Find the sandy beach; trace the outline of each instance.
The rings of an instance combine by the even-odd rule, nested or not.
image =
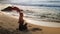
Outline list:
[[[28,26],[28,28],[31,34],[38,34],[36,33],[41,34],[39,33],[44,34],[60,34],[60,28],[56,28],[50,27],[39,26],[32,24],[29,23]],[[17,27],[18,29],[18,22],[17,24],[18,19],[13,18],[9,16],[5,15],[4,14],[0,12],[0,29],[3,28],[7,29],[8,30],[13,30],[14,31],[15,29],[15,32]],[[35,31],[36,30],[32,30],[35,28],[39,29]],[[38,30],[41,29],[42,29],[42,31]],[[1,32],[0,31],[0,33],[1,33]],[[3,31],[3,33],[4,33],[4,32]]]
[[[19,24],[17,23],[18,22],[18,19],[17,18],[15,18],[15,16],[9,16],[9,15],[4,14],[3,12],[0,11],[0,34],[60,34],[60,26],[59,26],[58,27],[56,26],[56,27],[47,27],[47,26],[40,26],[40,25],[36,25],[36,23],[35,24],[34,23],[32,24],[32,23],[28,23],[28,31],[20,31],[18,30],[18,26]],[[3,7],[3,6],[2,6]],[[26,20],[26,19],[25,20]],[[27,22],[27,21],[26,21]],[[52,25],[53,25],[53,24]]]

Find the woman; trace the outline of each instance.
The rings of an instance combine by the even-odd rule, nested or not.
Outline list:
[[[13,7],[12,9],[17,11],[18,13],[19,11],[19,22],[18,20],[19,26],[19,30],[22,31],[23,31],[27,29],[27,23],[24,24],[24,21],[23,16],[24,16],[22,11],[24,11],[16,7]]]

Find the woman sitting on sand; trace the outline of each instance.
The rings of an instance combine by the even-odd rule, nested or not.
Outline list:
[[[17,11],[18,13],[19,11],[19,22],[18,20],[19,26],[19,30],[23,31],[26,30],[27,30],[27,23],[24,24],[24,21],[23,16],[24,16],[22,11],[24,11],[16,7],[13,7],[12,9]]]

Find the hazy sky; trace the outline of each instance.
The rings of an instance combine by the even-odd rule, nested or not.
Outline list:
[[[60,1],[60,0],[12,0],[14,1],[9,0],[12,2],[33,2],[44,1]]]
[[[0,3],[35,3],[41,1],[60,1],[60,0],[0,0]]]

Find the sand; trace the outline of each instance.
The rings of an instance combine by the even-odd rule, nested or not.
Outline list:
[[[28,24],[28,31],[19,31],[18,29],[18,25],[20,24],[17,23],[18,21],[19,20],[14,17],[9,16],[4,14],[5,13],[0,12],[0,34],[60,34],[60,27],[50,27],[37,25],[29,23]],[[7,5],[3,5],[1,6],[0,4],[0,10],[4,8],[6,6],[7,8],[8,3]],[[4,6],[4,7],[3,8],[3,6]],[[26,20],[26,19],[25,18],[25,20]]]
[[[18,22],[17,24],[18,20],[19,19],[13,18],[10,16],[3,14],[5,13],[0,12],[0,34],[60,34],[60,27],[53,27],[41,26],[36,25],[28,23],[28,31],[19,31],[18,29],[18,24],[19,26]]]

